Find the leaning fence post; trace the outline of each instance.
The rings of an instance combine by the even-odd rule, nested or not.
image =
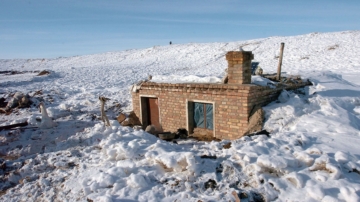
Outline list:
[[[99,98],[101,105],[100,112],[101,110],[101,118],[103,121],[106,127],[107,126],[111,126],[111,125],[106,114],[104,110],[105,102],[111,99],[107,98],[106,98],[102,96],[99,96]]]
[[[280,53],[278,66],[276,80],[280,81],[281,77],[281,69],[282,63],[283,53],[284,47],[284,43],[282,42],[281,44]]]

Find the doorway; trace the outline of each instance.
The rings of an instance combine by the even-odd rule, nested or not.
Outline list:
[[[154,97],[141,97],[142,117],[142,121],[144,129],[145,128],[149,125],[153,125],[158,132],[162,132],[162,128],[160,123],[160,119],[159,106],[158,98]]]

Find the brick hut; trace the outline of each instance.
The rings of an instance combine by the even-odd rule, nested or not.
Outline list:
[[[149,125],[153,125],[158,132],[167,131],[175,132],[180,128],[186,128],[190,135],[195,133],[214,137],[220,139],[226,139],[233,140],[256,131],[261,130],[263,120],[252,120],[255,114],[262,114],[262,106],[276,99],[283,89],[294,89],[308,85],[303,83],[289,86],[287,85],[279,85],[275,88],[251,84],[251,61],[254,57],[251,51],[231,51],[226,54],[226,59],[228,62],[228,84],[223,84],[205,83],[201,84],[197,83],[185,83],[179,84],[144,82],[132,91],[132,100],[134,113],[138,116],[144,128]]]

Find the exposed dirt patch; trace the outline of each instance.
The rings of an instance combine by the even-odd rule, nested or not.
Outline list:
[[[44,71],[39,72],[37,76],[47,75],[51,73],[50,72],[46,70],[42,70]]]
[[[201,156],[200,157],[200,158],[205,159],[217,159],[217,156],[213,156],[203,155]]]
[[[231,148],[231,142],[228,143],[223,145],[224,150],[225,149],[227,149]]]
[[[338,48],[340,46],[337,44],[329,47],[328,48],[327,50],[334,50]]]
[[[7,190],[8,189],[4,190],[0,190],[0,197],[6,194]]]
[[[213,137],[200,137],[190,136],[190,138],[197,139],[195,140],[202,141],[211,142],[212,141],[216,141],[220,142],[221,140],[217,138]]]
[[[221,140],[215,137],[213,137],[213,131],[211,130],[200,128],[195,128],[192,135],[191,133],[189,137],[195,139],[199,141],[208,141],[206,142],[215,141],[221,141]]]
[[[5,98],[0,98],[0,108],[6,107],[7,103]]]
[[[15,160],[19,158],[21,156],[15,155],[0,155],[0,158],[7,160]]]
[[[12,70],[9,70],[5,71],[0,71],[0,74],[9,75],[21,74],[30,73],[38,73],[41,71],[18,71]]]

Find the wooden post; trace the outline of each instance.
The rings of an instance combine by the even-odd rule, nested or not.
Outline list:
[[[104,110],[105,102],[111,99],[107,98],[106,98],[102,96],[99,96],[99,98],[101,105],[101,109],[100,107],[101,113],[101,118],[103,121],[106,127],[107,126],[111,126],[111,125],[106,114]]]
[[[284,43],[281,43],[280,53],[278,67],[277,71],[277,75],[276,80],[280,81],[281,77],[281,69],[282,63],[283,53],[284,47]]]

